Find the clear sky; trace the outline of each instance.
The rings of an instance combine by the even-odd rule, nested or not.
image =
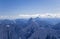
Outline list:
[[[1,16],[5,15],[9,16],[7,15],[13,15],[26,14],[35,14],[39,13],[37,14],[42,13],[60,13],[60,0],[0,0],[0,15],[3,15]]]

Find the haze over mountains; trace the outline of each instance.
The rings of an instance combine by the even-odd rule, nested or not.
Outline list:
[[[36,18],[22,19],[18,19],[10,20],[8,19],[0,20],[0,39],[60,39],[60,19],[58,18],[59,19],[53,18],[42,18],[36,17]]]
[[[32,18],[30,17],[34,18],[38,17],[43,18],[60,18],[60,14],[58,13],[59,14],[55,13],[51,14],[53,13],[50,13],[40,14],[42,13],[38,14],[22,14],[16,15],[10,16],[12,15],[9,16],[5,15],[7,16],[3,15],[5,16],[0,16],[0,19],[12,19],[23,18]]]

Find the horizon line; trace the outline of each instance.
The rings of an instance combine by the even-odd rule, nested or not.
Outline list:
[[[9,18],[13,19],[20,18],[32,18],[30,17],[34,18],[38,17],[43,18],[60,18],[60,14],[58,13],[52,13],[54,14],[50,13],[46,13],[42,14],[43,13],[39,14],[21,14],[14,16],[0,16],[0,19],[6,18],[10,19]]]

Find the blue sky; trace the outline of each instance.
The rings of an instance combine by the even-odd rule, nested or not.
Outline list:
[[[26,14],[33,14],[46,13],[60,13],[60,0],[0,0],[0,15],[3,15],[1,16],[5,15],[10,16],[8,15],[13,15]]]

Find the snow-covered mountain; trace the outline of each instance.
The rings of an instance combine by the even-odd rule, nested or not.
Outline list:
[[[52,19],[46,19],[37,17],[37,18],[24,19],[20,19],[10,20],[6,19],[4,20],[0,20],[0,39],[60,39],[60,24],[59,19],[57,20],[56,18],[56,21],[55,21]],[[56,24],[51,23],[53,22],[57,22]]]

